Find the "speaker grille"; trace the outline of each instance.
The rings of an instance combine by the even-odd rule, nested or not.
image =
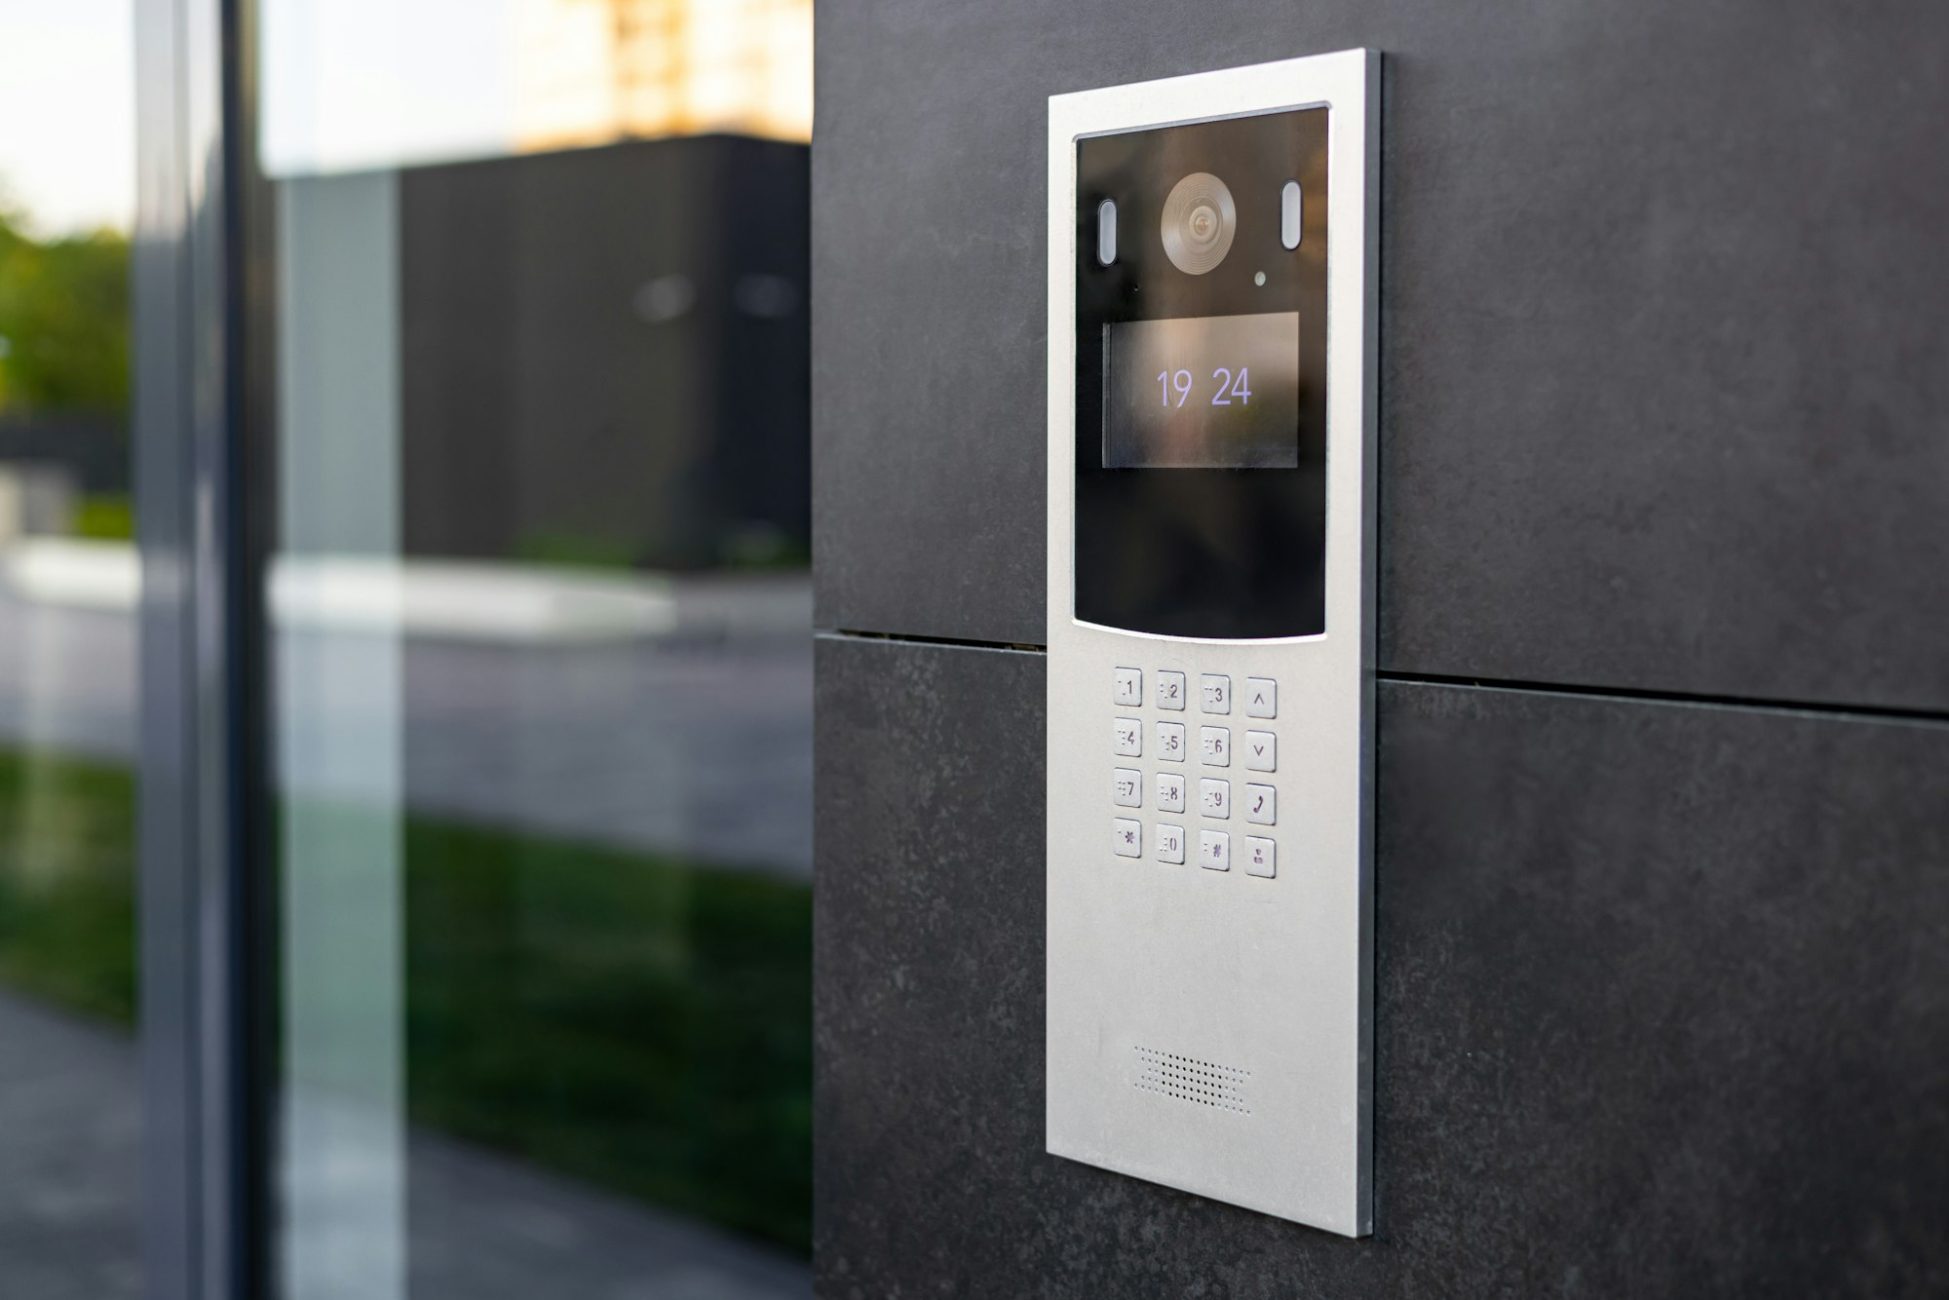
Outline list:
[[[1132,1082],[1137,1089],[1183,1101],[1241,1114],[1250,1114],[1246,1086],[1250,1078],[1249,1070],[1142,1046],[1134,1046],[1135,1070]]]

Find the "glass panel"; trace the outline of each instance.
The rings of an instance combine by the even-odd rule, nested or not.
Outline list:
[[[807,249],[810,11],[804,0],[521,0],[488,8],[453,0],[264,0],[264,165],[276,213],[257,246],[274,284],[275,427],[266,431],[278,479],[270,600],[281,923],[278,1259],[282,1293],[293,1300],[567,1296],[780,1296],[809,1292],[811,640],[810,636]]]
[[[136,591],[129,436],[129,236],[134,208],[132,23],[126,0],[73,0],[57,5],[0,0],[0,123],[0,218],[0,1280],[0,1292],[28,1300],[135,1296],[140,1291],[135,897]]]

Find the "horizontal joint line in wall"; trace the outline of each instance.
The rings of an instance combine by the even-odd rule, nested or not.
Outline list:
[[[1949,711],[1738,696],[1459,675],[1382,671],[1376,673],[1377,680],[1394,683],[1509,691],[1570,697],[1801,713],[1820,716],[1949,725]],[[908,634],[840,628],[815,629],[817,638],[1027,653],[1045,653],[1043,644]]]
[[[1949,725],[1949,712],[1935,710],[1672,691],[1457,675],[1379,671],[1375,677],[1384,682],[1508,691],[1583,698],[1704,707],[1800,713],[1827,717]]]
[[[815,629],[815,636],[822,639],[845,640],[862,640],[971,649],[994,650],[1042,654],[1047,648],[1040,643],[1021,643],[976,639],[902,634],[838,628],[834,629]]]

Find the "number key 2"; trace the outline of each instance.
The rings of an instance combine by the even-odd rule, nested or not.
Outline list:
[[[1182,711],[1185,707],[1186,678],[1182,672],[1160,671],[1156,676],[1156,705],[1159,709]]]

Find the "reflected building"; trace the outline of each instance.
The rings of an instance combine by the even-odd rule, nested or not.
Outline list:
[[[403,544],[406,555],[583,562],[651,569],[802,566],[809,553],[808,151],[805,145],[719,134],[416,168],[399,176]]]
[[[584,146],[616,139],[731,133],[795,142],[809,142],[812,123],[812,6],[809,0],[519,0],[516,12],[516,148],[523,152]]]
[[[801,567],[809,560],[809,158],[812,16],[809,0],[520,0],[510,10],[509,150],[496,156],[402,166],[376,188],[372,171],[311,175],[300,182],[310,209],[363,211],[399,271],[395,410],[400,437],[400,544],[405,556],[584,564],[662,570]],[[310,370],[311,344],[301,345],[297,364]]]

